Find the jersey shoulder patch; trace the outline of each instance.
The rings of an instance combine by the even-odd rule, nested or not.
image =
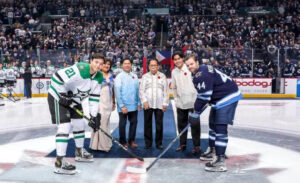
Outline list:
[[[85,79],[92,77],[90,75],[90,65],[86,63],[84,63],[80,62],[82,63],[77,63],[76,65],[82,78]]]
[[[100,85],[103,81],[103,75],[99,70],[96,75],[93,79],[94,80],[96,80]]]
[[[213,66],[209,65],[207,65],[208,71],[208,72],[213,73],[214,71],[213,70]]]
[[[196,78],[200,77],[202,74],[201,70],[200,72],[199,70],[195,75]]]

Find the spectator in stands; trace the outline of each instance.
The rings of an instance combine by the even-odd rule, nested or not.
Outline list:
[[[241,77],[250,77],[250,72],[252,69],[251,64],[250,66],[250,62],[249,64],[246,59],[243,59],[241,66]]]
[[[256,77],[261,77],[259,78],[263,77],[267,77],[266,76],[268,69],[264,62],[260,62],[262,63],[257,63],[254,69],[254,71],[253,76]]]
[[[298,61],[296,66],[295,67],[293,75],[295,77],[300,77],[300,61]]]
[[[285,61],[283,67],[282,76],[285,77],[293,77],[293,75],[295,68],[294,70],[294,66],[292,63],[291,64],[289,59],[285,59]]]
[[[230,76],[233,77],[240,77],[241,73],[241,68],[238,61],[237,61],[235,62],[234,63],[234,64],[232,68],[232,71]]]

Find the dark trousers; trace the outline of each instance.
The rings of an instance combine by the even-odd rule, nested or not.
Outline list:
[[[25,82],[25,83],[26,97],[29,98],[33,97],[32,96],[32,89],[31,91],[32,83],[30,82]]]
[[[164,112],[160,109],[151,109],[151,108],[147,110],[144,110],[144,133],[145,145],[148,146],[152,146],[152,140],[153,142],[152,133],[152,118],[154,112],[155,120],[156,131],[155,140],[156,146],[161,145],[162,145],[163,133],[163,120]]]
[[[188,123],[188,114],[191,109],[183,109],[177,108],[177,122],[179,134],[187,125]],[[198,146],[200,146],[200,121],[197,125],[193,125],[193,127],[191,127],[192,137],[193,143],[195,147]],[[187,139],[187,131],[181,135],[180,140],[180,145],[186,145]]]
[[[126,114],[121,113],[123,112],[119,112],[119,135],[120,139],[119,139],[121,144],[126,144],[126,127],[127,119],[128,119],[130,123],[129,132],[129,136],[128,143],[130,143],[134,141],[135,140],[137,124],[137,119],[138,111],[131,111],[133,112],[129,112]]]

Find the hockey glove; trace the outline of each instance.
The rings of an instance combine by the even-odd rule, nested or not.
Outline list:
[[[60,96],[59,100],[59,104],[63,105],[64,106],[70,106],[72,103],[72,98],[67,96],[65,93],[61,93]]]
[[[189,113],[188,122],[192,125],[190,126],[195,126],[199,124],[200,122],[200,113],[190,113],[192,112]]]
[[[91,119],[88,124],[93,130],[94,128],[94,132],[95,131],[99,130],[101,124],[100,120],[101,122],[101,117],[100,113],[97,113],[97,116],[93,117],[92,115]]]

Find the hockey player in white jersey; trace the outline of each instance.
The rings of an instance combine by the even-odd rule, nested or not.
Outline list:
[[[57,159],[55,163],[55,173],[64,174],[76,174],[76,167],[65,160],[66,151],[70,132],[72,127],[76,147],[75,152],[75,161],[93,161],[93,155],[89,153],[83,148],[85,133],[85,122],[83,118],[71,109],[69,107],[75,100],[77,104],[75,108],[82,110],[81,102],[88,97],[89,103],[89,112],[93,123],[88,124],[95,130],[99,129],[101,116],[98,112],[99,99],[100,95],[100,88],[103,78],[102,74],[100,71],[105,58],[98,54],[94,54],[90,64],[84,63],[78,63],[72,66],[60,70],[53,75],[51,79],[51,85],[48,91],[49,92],[48,99],[48,103],[52,119],[52,123],[57,125],[56,146]],[[68,93],[72,93],[72,96],[70,97]]]
[[[35,64],[31,67],[32,77],[37,78],[37,77],[41,77],[42,75],[42,70],[37,60],[33,63]]]
[[[49,60],[48,59],[47,63],[44,73],[45,73],[45,77],[52,77],[52,76],[55,72],[56,70],[54,66],[52,64],[51,66],[51,61]]]
[[[7,83],[8,81],[10,85],[13,85],[13,83],[16,83],[16,77],[15,72],[11,64],[12,63],[7,63],[7,69],[6,67],[5,72]]]
[[[24,72],[25,73],[26,64],[25,60],[23,63],[22,61],[21,67],[19,69],[19,77],[23,77]]]

